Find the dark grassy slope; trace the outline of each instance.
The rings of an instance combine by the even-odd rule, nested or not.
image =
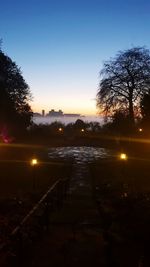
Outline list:
[[[143,266],[150,266],[149,248],[150,236],[150,230],[149,226],[150,222],[150,162],[147,157],[147,160],[141,159],[130,158],[124,162],[118,160],[118,159],[98,161],[91,166],[91,179],[93,190],[93,196],[97,205],[102,220],[101,223],[101,227],[104,239],[107,245],[108,258],[118,266],[137,266],[142,259],[145,265]]]

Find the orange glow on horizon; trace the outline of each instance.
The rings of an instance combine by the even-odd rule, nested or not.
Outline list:
[[[83,102],[82,100],[79,100],[76,104],[74,100],[69,101],[66,103],[64,103],[63,99],[61,103],[54,104],[56,102],[55,99],[53,104],[51,104],[44,103],[43,105],[39,102],[35,102],[31,103],[31,107],[33,111],[34,112],[41,113],[43,109],[44,111],[45,109],[45,113],[47,113],[52,109],[56,110],[57,112],[60,108],[63,112],[64,113],[69,113],[91,116],[89,115],[96,116],[97,116],[99,112],[99,111],[96,107],[95,103],[92,102],[86,103],[86,101]]]
[[[80,114],[82,116],[100,116],[96,109],[94,112],[93,110],[68,110],[62,109],[63,113],[68,114]],[[41,109],[36,107],[34,107],[36,108],[32,107],[32,111],[36,113],[36,112],[42,114],[42,110],[45,110],[45,114],[47,114],[50,110],[42,108]],[[60,109],[58,108],[51,108],[57,111]]]

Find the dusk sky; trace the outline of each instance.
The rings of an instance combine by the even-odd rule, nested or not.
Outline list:
[[[0,0],[1,15],[0,16],[0,36],[3,40],[2,49],[5,53],[13,59],[21,69],[24,77],[30,88],[33,98],[31,105],[35,112],[40,112],[44,108],[46,112],[52,109],[61,109],[66,113],[96,114],[96,102],[95,100],[99,82],[99,75],[103,62],[116,54],[120,50],[131,48],[134,46],[146,46],[149,50],[150,46],[150,0],[56,0],[28,0],[24,1],[18,0]]]

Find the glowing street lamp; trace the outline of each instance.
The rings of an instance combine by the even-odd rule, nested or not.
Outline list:
[[[127,158],[128,160],[128,158],[126,153],[120,153],[119,157],[119,161],[120,161],[118,168],[119,167],[118,169],[120,177],[124,180],[126,176]]]
[[[82,132],[86,131],[82,128],[81,131]]]
[[[33,158],[30,163],[31,163],[32,166],[34,166],[38,164],[38,160],[35,158]]]
[[[64,131],[63,130],[61,127],[57,130],[60,132]]]
[[[127,160],[127,155],[125,153],[121,153],[119,157],[120,159],[121,160],[125,160],[123,161]]]
[[[143,129],[141,128],[138,129],[139,132],[143,132]]]

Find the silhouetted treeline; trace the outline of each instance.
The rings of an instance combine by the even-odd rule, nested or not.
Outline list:
[[[26,133],[16,140],[18,142],[23,141],[21,142],[26,142],[40,144],[45,144],[54,146],[60,145],[58,146],[75,145],[82,145],[89,146],[93,145],[96,146],[107,147],[111,146],[116,147],[119,145],[122,146],[122,142],[128,144],[130,139],[139,139],[148,138],[150,131],[150,127],[144,124],[143,120],[137,121],[135,125],[131,124],[129,119],[123,114],[117,113],[110,121],[102,125],[97,122],[93,122],[87,123],[79,119],[75,123],[71,123],[66,125],[60,122],[54,122],[50,124],[40,124],[38,125],[33,123],[27,130]]]

